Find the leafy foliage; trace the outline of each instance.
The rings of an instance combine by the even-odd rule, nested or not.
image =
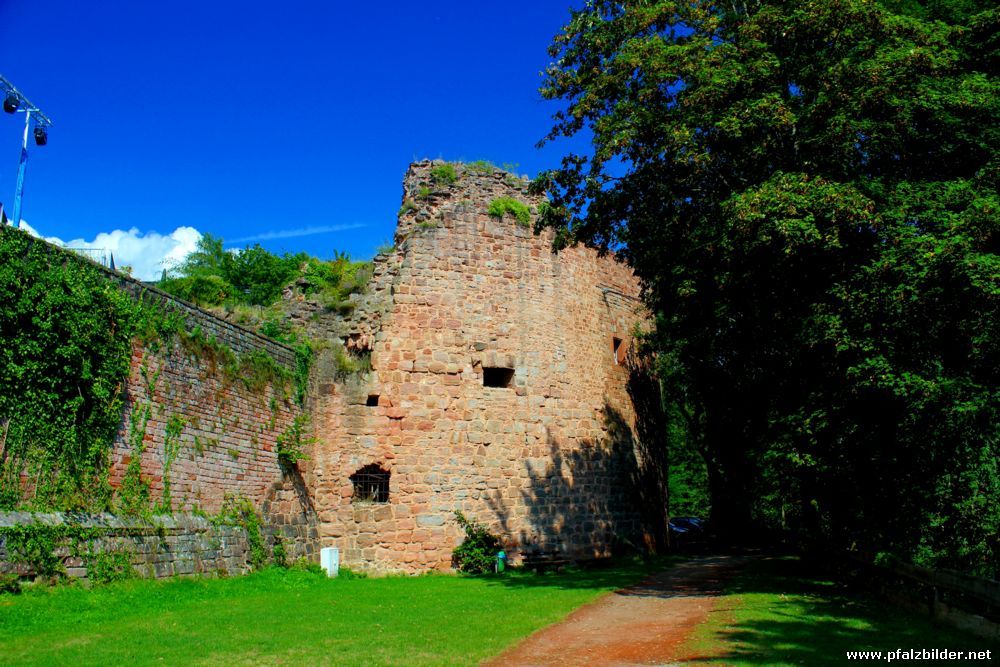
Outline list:
[[[0,509],[10,509],[21,502],[22,472],[29,481],[29,506],[59,509],[72,509],[107,505],[111,491],[106,479],[109,445],[118,426],[123,405],[120,391],[129,368],[131,338],[141,319],[140,307],[132,298],[101,277],[97,269],[67,259],[19,231],[6,227],[0,229],[0,354]]]
[[[530,224],[530,210],[527,205],[519,201],[509,197],[500,197],[491,201],[488,210],[488,214],[501,220],[505,214],[512,214],[521,225],[526,225]]]
[[[453,562],[460,571],[475,574],[493,572],[496,560],[496,556],[501,547],[499,537],[492,533],[484,525],[468,520],[461,511],[455,511],[456,521],[465,532],[466,536],[465,540],[453,550]]]
[[[211,519],[215,524],[240,526],[245,529],[250,557],[250,564],[254,570],[260,570],[268,564],[269,556],[262,530],[262,520],[252,502],[245,497],[229,495],[225,498],[223,507],[217,516]]]
[[[344,301],[349,294],[363,289],[370,274],[370,262],[352,262],[347,255],[337,254],[327,262],[303,253],[276,255],[257,244],[245,247],[237,252],[227,251],[221,238],[206,233],[199,241],[197,249],[159,285],[162,289],[203,306],[239,305],[270,306],[278,300],[284,288],[294,281],[303,283],[307,294],[321,294],[325,302],[335,305]]]
[[[294,466],[298,461],[308,458],[303,450],[309,441],[305,434],[308,424],[308,413],[301,413],[295,417],[290,425],[276,439],[276,452],[279,462],[286,467]]]
[[[4,305],[0,310],[0,448],[0,509],[119,511],[142,514],[150,512],[149,482],[140,475],[145,431],[154,407],[149,401],[134,405],[125,438],[131,450],[122,483],[114,500],[108,478],[110,449],[124,411],[123,392],[130,368],[133,338],[152,350],[174,344],[218,367],[228,382],[239,382],[252,391],[270,390],[286,398],[294,380],[299,398],[303,397],[308,376],[309,348],[300,349],[297,373],[289,372],[264,352],[239,355],[198,329],[186,331],[183,317],[150,299],[135,299],[93,265],[8,227],[0,228],[0,293]],[[164,493],[158,509],[169,512],[170,466],[179,453],[183,419],[174,415],[166,425],[164,449]],[[148,396],[152,396],[159,375],[142,368]],[[197,261],[210,266],[211,254],[206,250]]]
[[[553,46],[542,95],[565,102],[548,139],[591,131],[593,153],[566,156],[560,168],[542,175],[532,187],[552,196],[541,221],[557,229],[557,244],[584,242],[621,255],[640,275],[657,318],[662,380],[693,444],[705,457],[716,525],[733,533],[763,524],[848,548],[898,552],[913,561],[995,575],[1000,571],[1000,311],[1000,258],[998,252],[1000,85],[996,75],[998,11],[986,2],[890,3],[899,13],[865,0],[735,3],[595,0],[574,15]]]
[[[134,553],[128,548],[120,544],[118,547],[89,553],[86,559],[88,579],[95,584],[105,584],[123,581],[134,578],[138,576],[132,564]]]

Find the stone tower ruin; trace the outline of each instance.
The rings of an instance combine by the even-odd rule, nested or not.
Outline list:
[[[606,555],[618,548],[652,546],[663,527],[662,472],[652,440],[659,396],[635,353],[634,331],[647,323],[636,279],[626,265],[583,246],[552,252],[552,232],[532,233],[541,198],[528,194],[526,181],[493,167],[455,165],[457,180],[434,177],[444,163],[427,161],[412,164],[404,177],[404,195],[392,252],[376,256],[373,281],[341,333],[344,346],[357,359],[370,359],[370,372],[320,382],[313,393],[313,446],[302,472],[314,504],[322,544],[339,546],[344,564],[359,569],[414,572],[451,567],[451,552],[464,538],[453,516],[456,509],[500,534],[512,551],[540,548],[583,558]],[[532,215],[528,225],[513,215],[490,216],[490,204],[507,197],[527,205]]]

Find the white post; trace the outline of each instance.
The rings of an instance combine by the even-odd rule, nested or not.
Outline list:
[[[339,548],[329,547],[327,548],[322,548],[320,554],[321,567],[326,571],[328,577],[337,577],[339,572]]]

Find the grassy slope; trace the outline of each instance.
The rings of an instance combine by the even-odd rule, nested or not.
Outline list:
[[[602,593],[636,581],[654,566],[630,562],[614,570],[537,575],[515,574],[498,579],[449,576],[397,577],[374,579],[330,579],[298,571],[270,570],[246,577],[219,580],[133,581],[89,591],[68,587],[16,596],[0,596],[0,664],[329,664],[348,665],[405,664],[475,664],[539,628],[553,622]]]
[[[767,560],[751,563],[727,588],[707,623],[699,628],[689,647],[695,656],[694,663],[720,665],[806,665],[845,664],[847,651],[914,649],[994,650],[995,657],[1000,646],[940,624],[858,591],[851,591],[811,572],[798,559]],[[964,664],[984,664],[988,662],[969,661]]]

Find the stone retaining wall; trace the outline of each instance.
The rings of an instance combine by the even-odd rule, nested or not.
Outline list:
[[[158,516],[148,521],[105,514],[95,514],[0,512],[0,574],[12,573],[28,579],[36,574],[30,563],[20,560],[9,546],[5,529],[17,526],[33,526],[40,531],[69,529],[81,538],[62,537],[55,540],[55,553],[67,576],[84,580],[89,579],[89,570],[101,554],[126,554],[137,576],[156,578],[195,574],[226,575],[244,574],[251,569],[251,557],[246,529],[241,526],[216,524],[203,517],[190,515]],[[266,526],[262,532],[265,544],[270,548],[276,534],[280,535],[289,559],[305,558],[318,561],[316,526],[300,523],[296,525]]]

